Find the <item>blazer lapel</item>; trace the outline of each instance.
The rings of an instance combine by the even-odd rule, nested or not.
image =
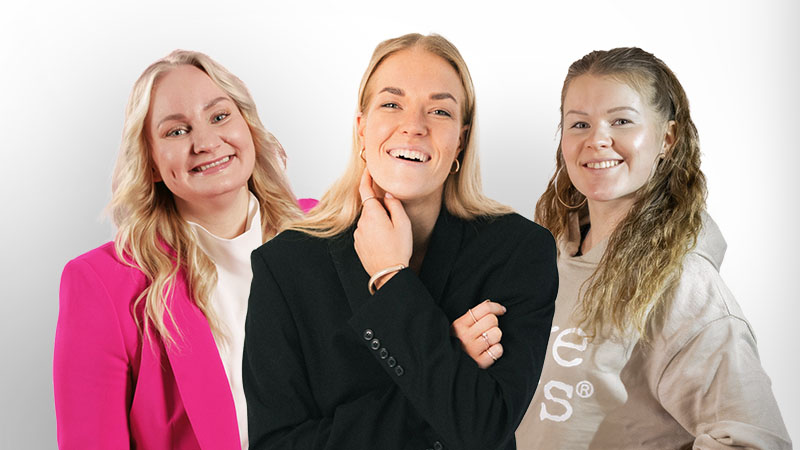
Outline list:
[[[167,353],[186,412],[201,448],[208,449],[236,448],[240,446],[235,408],[229,383],[208,323],[205,317],[188,295],[189,290],[180,271],[175,284],[170,306],[175,324],[165,316],[167,327],[175,340],[174,344],[165,344]]]
[[[434,228],[419,275],[421,280],[426,287],[437,304],[441,302],[443,293],[449,279],[453,264],[462,242],[464,230],[464,222],[449,214],[443,205]]]
[[[329,251],[352,311],[357,311],[370,296],[367,286],[369,279],[369,275],[364,269],[362,264],[355,250],[353,236],[354,226],[352,228],[329,241]]]

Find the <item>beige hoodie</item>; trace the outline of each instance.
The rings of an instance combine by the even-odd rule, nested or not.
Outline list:
[[[578,305],[578,288],[595,271],[606,247],[606,242],[597,245],[583,256],[575,256],[580,238],[577,219],[573,221],[568,238],[559,243],[559,289],[550,340],[540,381],[530,406],[516,433],[518,449],[671,449],[684,448],[717,449],[727,448],[790,449],[791,443],[773,395],[770,381],[760,364],[754,334],[734,298],[720,277],[719,270],[727,245],[711,217],[706,217],[696,249],[686,256],[680,281],[648,345],[638,342],[637,338],[597,338],[590,342],[571,315]]]

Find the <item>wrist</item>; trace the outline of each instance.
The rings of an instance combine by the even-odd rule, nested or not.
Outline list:
[[[372,275],[368,283],[368,289],[371,295],[375,293],[375,291],[381,287],[398,272],[406,268],[406,264],[397,264],[383,269],[378,271]]]

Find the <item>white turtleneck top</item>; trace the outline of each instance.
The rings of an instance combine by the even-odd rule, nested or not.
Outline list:
[[[206,253],[216,266],[218,281],[211,297],[211,307],[220,321],[227,340],[217,337],[216,341],[219,354],[229,381],[234,401],[242,449],[248,449],[247,407],[242,382],[242,363],[244,339],[245,335],[244,329],[249,293],[252,277],[250,258],[251,252],[262,244],[262,234],[260,212],[257,199],[250,193],[247,219],[244,233],[232,239],[219,238],[197,223],[189,222],[197,237],[200,248]]]

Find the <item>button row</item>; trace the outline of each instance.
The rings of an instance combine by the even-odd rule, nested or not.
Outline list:
[[[388,350],[384,347],[382,347],[379,339],[374,337],[374,332],[370,329],[365,329],[362,335],[364,340],[369,341],[369,345],[372,350],[377,351],[381,360],[385,360],[388,367],[393,368],[396,375],[399,376],[404,376],[404,370],[402,366],[398,364],[395,358],[390,355]],[[434,450],[440,450],[439,448]]]

